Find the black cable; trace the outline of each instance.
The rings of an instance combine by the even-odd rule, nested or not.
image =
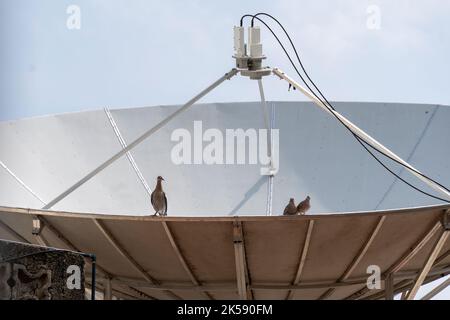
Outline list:
[[[243,18],[245,17],[249,17],[250,16],[256,19],[265,25],[266,28],[270,31],[277,41],[285,53],[291,64],[304,83],[311,92],[317,97],[314,92],[311,88],[306,82],[292,60],[289,54],[285,48],[281,41],[276,34],[270,27],[268,24],[261,19],[252,15],[244,15]],[[321,100],[320,98],[317,99]]]
[[[276,18],[269,14],[265,13],[258,13],[252,17],[252,21],[251,23],[253,27],[253,19],[259,15],[264,15],[269,17],[275,21],[283,30],[291,45],[302,69],[308,79],[316,89],[331,109],[334,111],[335,109],[334,107],[322,93],[311,78],[302,63],[293,41],[284,27]],[[428,179],[441,187],[450,193],[450,190],[443,185],[413,168],[408,168],[416,173],[427,179]],[[382,151],[376,148],[369,144],[367,145],[385,156],[399,164],[406,167],[404,164],[392,157],[386,154]],[[336,118],[349,130],[350,130],[353,135],[355,135],[355,133],[345,124],[337,117]],[[312,92],[317,99],[321,100],[321,102],[325,104],[314,92]],[[357,135],[356,138],[363,139]],[[302,76],[302,82],[305,82]]]
[[[312,84],[316,88],[320,95],[325,101],[325,102],[321,100],[316,94],[316,93],[307,86],[317,99],[318,99],[325,105],[326,102],[331,110],[335,111],[334,107],[322,93],[311,78],[306,70],[303,65],[296,48],[291,38],[288,33],[284,27],[276,18],[269,14],[265,13],[258,13],[252,17],[251,25],[253,26],[253,19],[255,18],[261,20],[256,17],[259,15],[263,15],[268,17],[274,20],[281,28],[284,32],[290,43],[293,49],[299,63],[303,71],[308,79]],[[377,148],[366,142],[369,147],[377,151],[386,157],[397,163],[402,166],[411,170],[436,184],[450,193],[450,191],[447,187],[429,177],[424,174],[413,168],[408,167],[396,159],[385,153]],[[333,114],[352,134],[356,139],[365,141],[351,130],[340,118]],[[303,82],[307,85],[302,76],[300,76]],[[250,16],[249,14],[245,16]],[[297,72],[299,71],[295,68]]]
[[[246,14],[242,16],[240,20],[240,27],[244,26],[243,25],[243,21],[245,17],[254,17],[254,15]]]
[[[393,175],[404,183],[406,184],[417,191],[435,199],[440,200],[444,202],[450,203],[450,201],[431,194],[424,191],[413,185],[399,176],[399,175],[394,172],[389,168],[377,157],[366,147],[366,145],[370,146],[371,145],[364,141],[361,141],[361,139],[356,139],[370,155],[381,165],[388,171]],[[379,151],[376,149],[375,149],[375,150]]]
[[[265,13],[258,13],[252,17],[251,24],[253,27],[254,22],[253,20],[259,15],[264,15],[269,17],[275,21],[281,28],[283,30],[291,45],[302,69],[308,79],[324,100],[328,103],[332,110],[335,110],[333,106],[329,102],[319,89],[314,82],[309,76],[309,75],[305,69],[294,44],[291,38],[286,30],[282,24],[275,18],[269,14]]]
[[[302,63],[295,46],[286,30],[278,20],[269,14],[263,13],[259,13],[255,15],[251,15],[247,14],[241,17],[241,27],[243,24],[243,19],[246,17],[252,17],[251,25],[254,26],[254,19],[256,19],[265,25],[266,27],[276,39],[288,58],[291,64],[303,82],[312,93],[338,120],[354,137],[375,160],[398,179],[414,189],[426,195],[439,200],[450,203],[450,201],[430,194],[416,187],[399,176],[390,169],[375,155],[366,147],[366,145],[399,164],[415,172],[425,178],[435,183],[444,189],[450,192],[446,187],[418,171],[413,168],[408,167],[399,161],[386,154],[382,151],[369,144],[355,133],[333,112],[331,110],[335,111],[335,109],[322,93],[320,90],[309,76]],[[305,80],[293,62],[289,54],[273,30],[261,19],[256,16],[259,15],[264,15],[273,19],[281,27],[291,44],[301,67],[308,79],[320,94],[325,101],[325,102],[314,92]]]

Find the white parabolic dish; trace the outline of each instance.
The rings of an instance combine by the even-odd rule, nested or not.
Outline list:
[[[391,175],[369,156],[337,120],[308,102],[268,102],[273,128],[279,129],[279,170],[273,179],[273,215],[280,215],[291,196],[299,201],[310,194],[312,201],[311,214],[415,207],[442,203],[415,191]],[[266,215],[267,202],[270,194],[269,178],[260,174],[261,164],[232,165],[173,164],[170,152],[178,142],[170,140],[174,129],[183,128],[193,133],[194,121],[202,121],[203,129],[215,128],[225,133],[226,129],[265,129],[260,102],[218,103],[198,104],[174,119],[131,151],[134,161],[152,190],[159,174],[166,179],[164,186],[168,199],[168,214],[174,216],[203,216]],[[48,116],[0,123],[0,160],[5,167],[0,167],[0,206],[40,208],[122,148],[105,110],[76,113]],[[416,168],[445,185],[450,185],[450,107],[438,105],[383,103],[334,102],[337,110]],[[153,214],[148,194],[126,155],[114,163],[53,207],[56,210],[118,214],[143,215]],[[115,109],[110,112],[124,140],[129,143],[145,131],[176,110],[180,106],[156,106],[139,108]],[[425,191],[435,194],[430,188],[393,163],[393,170]]]

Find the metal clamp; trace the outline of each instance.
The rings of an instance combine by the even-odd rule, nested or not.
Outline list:
[[[33,216],[32,227],[32,234],[36,236],[40,235],[44,227],[44,224],[38,216]]]

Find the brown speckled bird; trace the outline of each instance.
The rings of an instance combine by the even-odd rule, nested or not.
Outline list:
[[[285,208],[283,214],[284,215],[295,215],[297,212],[297,208],[294,201],[294,198],[290,198],[290,200],[288,204]]]
[[[160,176],[158,176],[156,186],[154,190],[151,194],[151,203],[155,211],[155,217],[158,213],[161,216],[166,216],[167,214],[167,199],[165,194],[162,188],[162,182],[164,179]]]
[[[306,199],[300,202],[297,207],[297,212],[299,215],[303,215],[311,208],[310,201],[310,196],[307,196]]]

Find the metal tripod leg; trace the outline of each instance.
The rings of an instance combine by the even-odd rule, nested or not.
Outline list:
[[[267,148],[268,156],[270,160],[269,165],[269,172],[271,172],[273,168],[272,149],[272,139],[271,122],[269,118],[269,114],[263,88],[262,79],[258,79],[258,85],[261,101],[261,106],[264,118],[264,121],[267,132]],[[273,184],[273,178],[274,178],[273,174],[269,174],[268,177],[267,201],[266,212],[267,217],[272,215]]]
[[[178,115],[186,110],[203,97],[226,80],[231,78],[236,75],[239,71],[233,68],[233,69],[221,77],[186,103],[176,111],[140,136],[132,142],[125,148],[118,152],[82,178],[43,207],[43,209],[49,209],[62,200],[85,183],[102,171],[146,139],[161,128]]]

